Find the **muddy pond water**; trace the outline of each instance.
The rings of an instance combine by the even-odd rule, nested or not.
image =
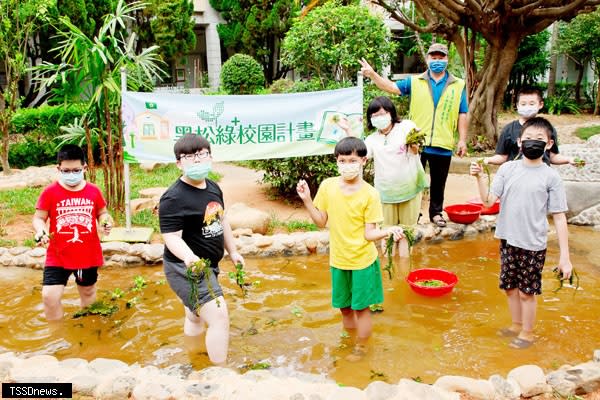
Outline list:
[[[549,371],[567,363],[572,364],[588,361],[600,342],[600,322],[597,315],[600,302],[600,233],[587,228],[570,227],[571,258],[581,280],[579,291],[566,287],[554,294],[557,283],[551,270],[558,260],[557,242],[551,236],[543,283],[544,293],[538,297],[537,343],[529,349],[517,350],[507,347],[508,339],[497,337],[496,331],[510,322],[504,293],[497,288],[498,264],[498,244],[490,234],[457,241],[418,245],[413,249],[412,267],[441,267],[456,272],[460,281],[451,294],[437,298],[428,298],[414,293],[403,279],[409,268],[408,263],[395,258],[396,272],[393,281],[384,273],[385,299],[382,312],[373,314],[374,331],[368,356],[359,362],[349,362],[345,358],[350,352],[351,340],[342,333],[340,313],[330,306],[330,286],[327,255],[285,258],[253,258],[247,260],[247,281],[258,281],[245,298],[225,273],[232,268],[228,260],[223,262],[221,280],[231,316],[230,366],[239,370],[269,366],[325,374],[342,384],[364,387],[373,379],[394,382],[410,376],[431,384],[438,376],[450,374],[486,378],[495,373],[504,375],[515,366],[534,363]],[[77,291],[71,278],[65,293],[65,321],[57,326],[49,326],[43,317],[41,299],[41,271],[10,267],[0,268],[0,351],[33,354],[52,354],[59,358],[78,357],[90,360],[99,357],[119,359],[125,362],[164,367],[176,364],[189,371],[210,366],[204,350],[185,341],[182,331],[183,307],[165,282],[161,266],[128,268],[106,268],[100,271],[98,299],[123,296],[113,301],[120,309],[110,317],[92,316],[72,318],[78,307]]]

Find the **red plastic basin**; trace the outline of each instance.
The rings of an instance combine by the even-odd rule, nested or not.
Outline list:
[[[444,208],[444,210],[447,214],[450,220],[453,222],[461,224],[470,224],[474,222],[479,218],[481,211],[482,207],[478,205],[468,204],[456,204],[454,205],[450,205]]]
[[[474,198],[467,201],[468,204],[478,205],[481,206],[481,210],[480,214],[483,215],[489,215],[498,214],[500,210],[500,200],[498,199],[493,205],[489,207],[485,207],[482,202],[480,198]]]
[[[458,277],[453,273],[444,269],[426,268],[411,271],[406,279],[409,285],[413,291],[419,294],[430,297],[436,297],[444,295],[451,292],[454,287],[458,282]],[[439,280],[445,283],[445,286],[435,287],[429,287],[421,286],[415,283],[424,280]]]

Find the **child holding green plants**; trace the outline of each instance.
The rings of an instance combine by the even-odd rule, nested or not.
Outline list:
[[[565,214],[567,210],[566,195],[558,172],[544,163],[542,158],[545,151],[552,147],[552,125],[545,119],[537,117],[527,120],[517,142],[525,158],[504,163],[498,170],[489,191],[486,175],[482,174],[482,164],[475,162],[471,162],[470,173],[477,177],[479,192],[484,205],[490,207],[499,197],[501,206],[496,226],[495,236],[500,239],[500,288],[506,292],[512,325],[499,331],[499,336],[514,337],[509,346],[520,349],[530,347],[534,341],[534,328],[536,316],[536,295],[541,294],[542,276],[546,253],[548,224],[547,214],[552,214],[560,251],[558,268],[563,279],[569,279],[573,270],[569,254],[567,221]]]
[[[359,359],[366,354],[368,340],[371,335],[372,327],[370,305],[383,302],[383,292],[381,270],[376,246],[373,242],[392,236],[397,241],[403,237],[402,229],[398,227],[379,228],[378,224],[384,219],[378,193],[375,188],[363,180],[362,171],[366,161],[367,148],[363,140],[353,137],[346,137],[339,141],[335,147],[334,151],[340,176],[326,179],[322,182],[313,202],[308,184],[304,180],[300,180],[297,185],[297,192],[316,225],[322,228],[329,224],[330,240],[330,269],[332,281],[332,306],[340,309],[344,329],[350,332],[356,332],[356,341],[351,360]]]
[[[237,252],[231,228],[224,213],[223,193],[216,183],[207,178],[211,168],[211,150],[209,142],[200,135],[186,134],[175,143],[174,151],[178,168],[184,173],[162,196],[159,205],[159,219],[161,231],[165,245],[163,263],[166,277],[170,286],[184,304],[185,315],[184,324],[184,334],[189,337],[199,336],[206,330],[205,342],[209,358],[215,364],[224,364],[227,358],[229,334],[229,319],[227,307],[217,278],[219,273],[218,263],[222,258],[226,249],[234,265],[244,263],[243,257]]]
[[[387,96],[379,96],[370,102],[367,109],[367,128],[374,132],[365,138],[365,144],[367,148],[367,158],[372,158],[374,163],[374,185],[378,192],[382,201],[384,226],[404,225],[411,227],[417,224],[421,209],[421,203],[423,191],[428,185],[425,172],[420,160],[419,153],[420,148],[424,143],[424,137],[413,121],[399,119],[394,103]],[[398,244],[401,256],[408,256],[408,245],[407,240],[403,239]],[[350,137],[349,127],[346,121],[338,122]],[[386,249],[390,243],[384,241],[381,249]],[[396,246],[392,246],[392,253],[394,255]]]
[[[47,246],[43,280],[42,294],[45,318],[50,321],[63,319],[63,308],[61,302],[65,287],[72,273],[75,277],[82,309],[96,301],[96,284],[98,277],[98,269],[104,263],[98,230],[101,225],[104,234],[109,235],[112,225],[112,220],[107,210],[106,202],[99,188],[95,185],[85,181],[84,174],[87,167],[83,151],[78,145],[66,144],[57,153],[59,180],[46,187],[38,199],[32,224],[35,230],[35,239],[40,245]],[[49,220],[49,229],[45,226]]]

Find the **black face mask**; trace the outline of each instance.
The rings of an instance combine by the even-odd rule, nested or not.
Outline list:
[[[521,150],[524,156],[530,160],[534,160],[539,158],[543,156],[547,143],[541,140],[535,140],[525,140],[521,142]]]

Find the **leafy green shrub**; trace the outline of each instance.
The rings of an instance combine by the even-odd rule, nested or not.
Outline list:
[[[275,81],[269,86],[269,89],[270,93],[274,94],[283,93],[288,93],[294,85],[294,81],[293,81],[289,79],[282,78]]]
[[[31,166],[41,166],[56,163],[56,148],[58,144],[57,137],[62,134],[60,127],[73,122],[75,118],[80,118],[84,110],[78,106],[43,106],[38,108],[30,108],[20,109],[11,120],[11,131],[13,144],[9,147],[9,163],[13,167],[22,169]]]
[[[263,70],[261,65],[255,59],[248,55],[242,54],[235,54],[223,64],[221,72],[221,83],[224,90],[229,94],[254,94],[259,89],[264,87],[265,81]]]
[[[561,115],[561,113],[579,114],[581,110],[579,106],[574,99],[572,99],[567,93],[563,93],[556,96],[548,97],[544,103],[547,110],[549,114]]]

